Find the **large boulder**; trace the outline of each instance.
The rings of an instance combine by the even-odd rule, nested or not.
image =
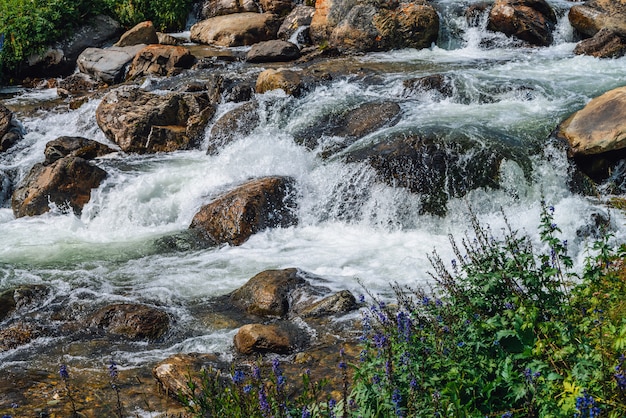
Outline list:
[[[296,206],[294,180],[290,178],[274,176],[252,180],[220,196],[200,209],[193,219],[190,228],[199,231],[210,242],[219,244],[226,243],[233,245],[240,245],[252,235],[267,228],[286,227],[293,225],[297,222],[295,211]]]
[[[260,42],[253,45],[246,55],[246,60],[252,63],[279,62],[292,61],[300,57],[300,50],[297,45],[287,41],[279,40],[270,40],[268,41]]]
[[[180,46],[153,44],[155,45],[148,45],[137,53],[134,58],[127,75],[127,79],[133,79],[149,75],[164,76],[174,75],[182,70],[191,68],[195,61],[195,58],[186,47]]]
[[[106,155],[115,151],[109,147],[99,142],[82,137],[76,137],[64,136],[48,142],[44,150],[45,160],[44,164],[47,165],[51,164],[62,158],[69,156],[74,156],[89,160]]]
[[[259,0],[259,4],[262,12],[275,14],[279,16],[284,17],[290,13],[295,6],[295,2],[291,0]]]
[[[545,0],[496,0],[489,14],[488,29],[506,34],[508,36],[512,36],[537,46],[547,46],[551,44],[553,40],[552,32],[556,24],[557,20],[554,10],[550,6]]]
[[[313,41],[319,43],[327,42],[332,46],[344,51],[355,52],[362,52],[386,50],[396,48],[427,48],[437,40],[439,29],[439,17],[434,7],[426,2],[405,3],[399,4],[395,2],[382,3],[374,1],[358,2],[354,0],[321,0],[316,2],[316,11],[313,17],[310,28],[310,34]]]
[[[155,27],[151,21],[146,21],[138,24],[123,34],[120,38],[118,42],[114,44],[114,46],[121,47],[131,46],[143,44],[147,45],[160,43]]]
[[[26,64],[18,70],[17,78],[23,78],[28,77],[42,77],[65,76],[69,75],[74,71],[78,57],[86,48],[93,47],[101,47],[117,36],[121,30],[121,26],[116,21],[109,17],[104,15],[100,15],[95,17],[74,31],[72,36],[56,43],[42,53],[33,55],[29,57]]]
[[[12,209],[16,217],[40,215],[50,210],[50,202],[62,208],[69,206],[75,213],[79,214],[84,206],[90,199],[92,189],[97,188],[108,175],[105,171],[82,158],[75,156],[69,156],[56,160],[53,164],[45,165],[40,163],[35,165],[13,193],[12,200]]]
[[[165,334],[169,328],[169,318],[167,314],[160,310],[146,305],[121,303],[105,306],[94,313],[89,319],[88,324],[93,327],[104,330],[111,334],[123,336],[132,340],[156,340]]]
[[[209,135],[207,154],[215,154],[221,149],[228,144],[239,138],[249,135],[260,123],[260,118],[258,112],[258,103],[255,101],[251,101],[231,110],[220,117],[211,128]]]
[[[345,155],[346,162],[367,162],[375,171],[379,180],[391,186],[405,188],[422,196],[422,212],[438,215],[445,215],[448,198],[461,197],[471,190],[482,187],[497,189],[501,162],[505,159],[517,162],[528,176],[531,164],[525,156],[513,147],[509,148],[498,138],[491,140],[487,138],[475,139],[470,135],[459,132],[441,132],[436,130],[419,134],[399,133],[377,143],[350,152]]]
[[[131,63],[137,53],[145,47],[145,45],[133,45],[135,46],[102,48],[86,48],[80,55],[77,62],[79,70],[83,73],[92,77],[96,80],[111,84],[117,83],[123,81],[126,71],[127,66]]]
[[[570,147],[571,156],[599,154],[626,148],[626,87],[619,87],[591,100],[584,108],[576,112],[558,126],[558,136],[565,139]]]
[[[237,351],[242,354],[269,353],[287,354],[306,345],[309,339],[307,334],[297,326],[291,322],[287,321],[281,321],[271,324],[250,324],[242,326],[238,331],[234,338],[234,344]]]
[[[618,1],[612,0],[592,0],[587,1],[582,4],[572,6],[569,11],[568,18],[572,26],[584,37],[591,37],[597,34],[601,29],[605,28],[617,33],[626,34],[626,3],[622,0]]]
[[[280,270],[266,270],[254,276],[243,286],[231,293],[230,298],[231,302],[242,309],[251,314],[262,316],[270,316],[283,317],[289,312],[291,300],[293,299],[292,292],[299,287],[304,287],[307,283],[304,277],[304,273],[295,268]]]
[[[281,69],[269,69],[265,70],[258,75],[255,88],[256,92],[260,94],[274,90],[281,89],[288,95],[298,96],[302,92],[303,84],[302,80],[298,72],[292,70],[280,68]]]
[[[275,39],[280,23],[280,19],[276,15],[269,13],[252,13],[249,12],[213,17],[194,24],[191,28],[190,41],[206,44],[228,47],[251,45],[265,40]]]
[[[108,138],[118,144],[124,152],[144,153],[165,152],[183,149],[190,149],[197,146],[206,125],[215,112],[215,105],[210,102],[206,93],[172,93],[161,95],[147,92],[137,87],[124,87],[112,91],[103,98],[96,111],[96,119],[99,126]]]
[[[626,53],[626,33],[620,33],[608,28],[603,28],[592,37],[581,41],[577,44],[573,52],[578,55],[589,55],[598,58],[618,58],[624,56]]]
[[[238,13],[251,12],[259,12],[259,4],[254,0],[204,0],[200,13],[201,19],[206,19],[218,16]]]

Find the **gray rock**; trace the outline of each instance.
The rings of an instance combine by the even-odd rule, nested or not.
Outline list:
[[[279,40],[268,40],[270,41],[261,42],[254,44],[246,56],[246,60],[253,63],[278,62],[292,61],[300,57],[300,51],[297,45],[287,41]]]
[[[77,61],[79,70],[97,80],[110,84],[114,84],[123,81],[125,74],[126,68],[134,58],[136,54],[147,45],[137,45],[125,47],[113,47],[104,49],[98,48],[88,48],[81,53]]]
[[[297,39],[298,43],[307,44],[311,42],[308,34],[308,28],[310,25],[315,11],[314,7],[302,5],[297,5],[284,20],[279,29],[277,34],[278,38],[288,41],[298,31],[301,35]],[[302,33],[304,29],[306,33]]]
[[[259,125],[260,121],[258,113],[258,104],[255,100],[244,104],[226,113],[217,120],[211,129],[209,136],[209,142],[207,154],[215,154],[226,145],[237,139],[248,135]]]

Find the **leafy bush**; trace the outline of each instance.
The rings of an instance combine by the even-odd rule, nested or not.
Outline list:
[[[305,396],[290,401],[280,393],[280,381],[276,373],[266,386],[257,375],[252,384],[205,374],[201,387],[190,386],[195,395],[185,399],[186,406],[197,416],[219,416],[231,414],[254,417],[512,417],[626,417],[626,286],[625,245],[615,251],[604,240],[594,244],[595,256],[589,257],[580,278],[572,272],[572,261],[567,255],[567,242],[558,238],[559,229],[553,222],[553,208],[543,207],[539,230],[545,250],[535,251],[528,236],[521,236],[509,227],[503,238],[497,239],[472,216],[475,237],[451,241],[456,256],[450,270],[435,252],[432,256],[434,291],[393,286],[397,301],[390,306],[371,294],[373,304],[364,315],[361,357],[349,382],[344,360],[338,365],[344,375],[341,402],[318,402],[317,397]]]
[[[7,73],[13,73],[30,55],[42,52],[47,46],[65,37],[91,17],[101,13],[109,14],[127,28],[145,20],[152,20],[158,30],[175,30],[183,28],[192,5],[192,0],[0,0],[0,36],[5,36],[0,51],[0,79],[7,78]]]

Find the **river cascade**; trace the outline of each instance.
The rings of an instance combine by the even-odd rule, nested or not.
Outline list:
[[[295,98],[279,90],[256,95],[259,125],[209,154],[208,134],[216,120],[238,105],[224,101],[207,127],[200,149],[141,155],[116,152],[94,160],[108,174],[79,215],[55,205],[45,215],[15,218],[9,196],[0,196],[0,292],[21,286],[42,291],[37,303],[21,307],[21,318],[9,318],[0,327],[22,322],[40,330],[29,343],[0,352],[0,412],[9,412],[11,402],[27,406],[30,401],[20,388],[28,386],[53,408],[59,387],[58,366],[66,363],[75,374],[104,370],[111,357],[126,372],[136,371],[137,379],[150,380],[150,367],[175,353],[217,353],[227,361],[232,355],[235,329],[215,324],[201,315],[204,307],[233,291],[263,270],[295,267],[323,278],[331,291],[349,290],[356,296],[365,290],[390,299],[390,283],[424,287],[430,283],[428,255],[436,250],[444,260],[453,260],[448,236],[463,237],[470,229],[469,208],[497,236],[508,222],[540,243],[537,229],[543,202],[554,207],[555,219],[578,269],[582,266],[601,223],[608,225],[616,240],[626,242],[625,214],[607,207],[608,192],[625,193],[617,172],[611,185],[599,186],[600,195],[590,196],[572,191],[572,166],[563,146],[551,136],[556,126],[595,97],[625,84],[626,58],[604,59],[572,54],[577,40],[567,18],[568,0],[551,0],[558,19],[551,46],[530,48],[519,41],[487,30],[485,20],[470,26],[463,13],[471,2],[435,1],[442,27],[437,44],[423,50],[407,49],[336,58],[334,65],[355,70],[319,83]],[[250,179],[268,176],[287,176],[295,179],[297,225],[261,230],[239,246],[224,245],[173,249],[161,243],[187,230],[196,212],[214,197]],[[13,149],[0,155],[0,170],[17,185],[36,163],[43,161],[46,143],[61,136],[81,136],[118,149],[97,126],[95,113],[103,96],[95,96],[74,111],[57,98],[56,89],[15,87],[0,89],[0,97],[22,123],[26,135]],[[445,185],[445,199],[378,180],[375,170],[360,157],[366,148],[396,137],[428,133],[453,149],[462,151],[453,168],[437,174],[442,185],[453,184],[452,176],[490,178],[463,191]],[[141,303],[167,312],[171,328],[157,340],[137,342],[86,336],[86,330],[66,324],[68,317],[77,321],[109,303]],[[328,156],[342,138],[321,132],[312,144],[300,139],[326,119],[366,103],[394,102],[400,108],[396,119]],[[147,77],[141,88],[161,94],[186,84],[207,81],[212,71],[189,71],[171,78]],[[406,81],[433,75],[445,76],[447,91],[409,89]],[[236,62],[225,63],[217,70],[230,74],[256,74],[269,67]],[[494,173],[483,173],[482,149],[502,149],[502,158]],[[147,406],[135,405],[133,415],[150,416]]]

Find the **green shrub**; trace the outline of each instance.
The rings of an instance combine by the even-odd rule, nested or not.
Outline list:
[[[29,56],[44,51],[47,46],[68,36],[87,19],[101,13],[108,14],[120,22],[124,27],[129,28],[143,20],[152,20],[158,30],[178,30],[183,28],[192,5],[192,0],[0,0],[0,35],[4,35],[4,42],[0,52],[0,80],[8,78],[8,74],[14,73]]]

